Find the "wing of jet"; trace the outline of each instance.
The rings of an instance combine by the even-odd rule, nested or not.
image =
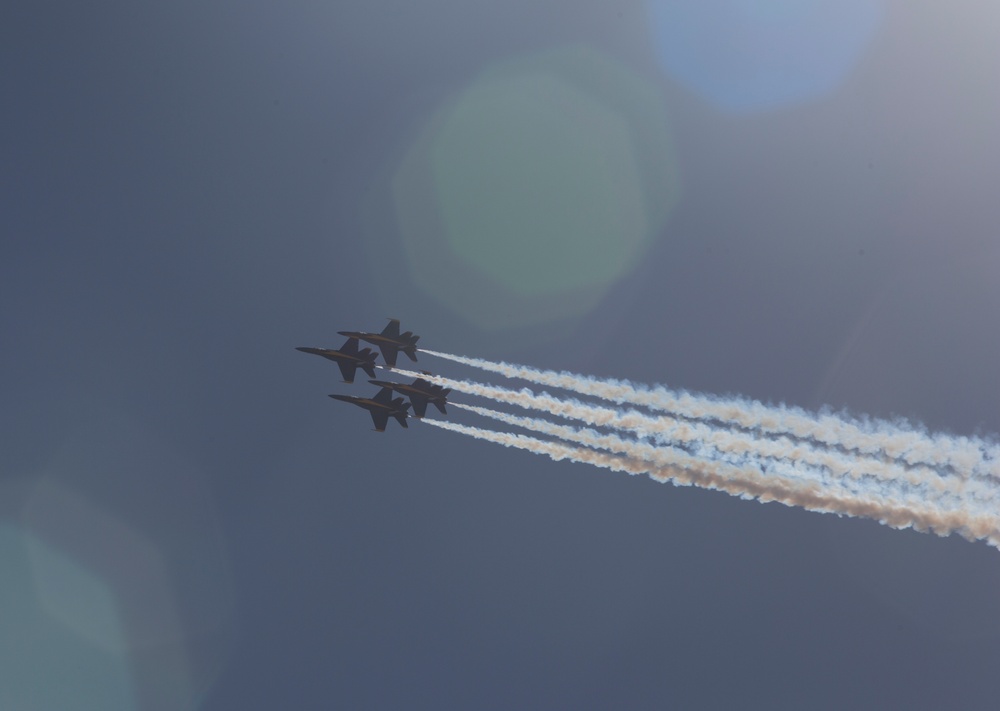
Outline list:
[[[353,363],[345,361],[338,361],[337,364],[342,374],[343,381],[346,383],[353,383],[354,381],[357,365]]]
[[[380,344],[379,349],[387,366],[391,368],[396,366],[397,357],[399,349],[393,345],[385,344]]]
[[[348,338],[340,349],[340,353],[352,357],[336,360],[345,383],[353,383],[358,365],[358,361],[353,359],[359,354],[359,341],[355,338]]]
[[[397,319],[389,319],[389,322],[383,330],[382,329],[381,335],[390,338],[397,338],[400,334],[399,327],[401,322]]]
[[[429,400],[424,395],[416,393],[410,393],[409,398],[414,410],[414,416],[418,418],[423,418],[426,413],[426,408]]]
[[[342,354],[355,355],[359,352],[359,342],[357,338],[348,338],[340,349],[339,349]]]
[[[380,411],[372,410],[370,414],[376,431],[384,432],[388,421],[388,413],[385,411]]]

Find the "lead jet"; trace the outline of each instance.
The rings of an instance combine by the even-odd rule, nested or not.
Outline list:
[[[416,361],[416,343],[420,336],[413,335],[410,331],[400,334],[399,329],[400,320],[396,319],[389,319],[389,323],[381,333],[354,332],[342,331],[337,333],[341,335],[359,339],[377,346],[381,352],[386,364],[390,368],[395,367],[398,351],[404,352],[412,361]]]
[[[322,356],[337,363],[343,376],[344,382],[353,383],[356,371],[359,367],[371,377],[375,378],[375,359],[378,355],[369,348],[358,349],[359,342],[357,338],[349,338],[339,350],[331,349],[304,347],[299,347],[295,350]]]
[[[402,427],[407,428],[407,411],[411,405],[405,403],[404,398],[400,397],[395,399],[392,398],[392,390],[388,388],[381,388],[373,398],[366,398],[335,394],[330,394],[329,397],[354,404],[370,411],[376,431],[384,432],[390,416],[396,418]]]
[[[423,378],[418,378],[410,384],[406,384],[379,380],[368,380],[372,384],[387,388],[408,397],[413,408],[415,417],[424,418],[428,403],[433,403],[442,414],[447,414],[445,407],[446,397],[452,390],[431,383]]]

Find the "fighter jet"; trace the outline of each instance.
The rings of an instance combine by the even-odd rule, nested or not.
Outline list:
[[[359,350],[358,338],[349,338],[339,350],[331,349],[304,347],[298,347],[296,350],[321,356],[330,360],[337,362],[342,374],[345,383],[353,383],[356,369],[360,367],[371,377],[375,377],[374,365],[377,354],[367,347]]]
[[[402,397],[392,399],[392,391],[388,388],[383,388],[372,398],[366,398],[334,394],[330,394],[329,397],[351,403],[370,411],[376,431],[384,432],[390,416],[396,418],[402,427],[407,428],[406,416],[409,406]]]
[[[447,395],[452,391],[432,383],[422,378],[418,378],[410,384],[406,384],[379,380],[368,380],[372,384],[387,388],[408,397],[413,408],[415,417],[424,418],[428,403],[433,403],[442,414],[446,414],[445,404]]]
[[[400,335],[399,328],[399,319],[389,319],[389,323],[380,334],[361,332],[353,332],[343,331],[337,332],[341,335],[359,339],[377,346],[380,350],[387,366],[391,368],[395,367],[398,351],[404,352],[412,361],[416,361],[416,343],[420,336],[414,336],[410,330]]]

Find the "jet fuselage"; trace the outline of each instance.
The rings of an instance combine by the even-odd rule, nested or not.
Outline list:
[[[389,417],[394,417],[404,428],[408,427],[406,420],[409,407],[402,398],[391,399],[391,390],[384,388],[373,398],[368,398],[330,393],[329,397],[356,405],[370,411],[376,431],[384,431]]]
[[[420,339],[409,331],[399,334],[399,319],[390,319],[389,323],[381,333],[358,332],[352,331],[340,331],[339,334],[350,338],[362,340],[378,347],[387,366],[391,368],[395,366],[398,351],[403,351],[412,361],[416,361],[416,342]]]
[[[376,354],[369,348],[358,349],[358,340],[354,338],[349,338],[340,349],[315,348],[311,347],[297,347],[296,350],[307,353],[317,355],[337,363],[340,369],[345,383],[352,383],[357,368],[361,368],[371,377],[375,377],[374,371]]]
[[[414,416],[421,418],[425,415],[427,403],[434,404],[442,414],[447,414],[445,407],[446,397],[451,391],[421,378],[409,384],[377,380],[368,380],[372,384],[389,389],[409,397],[414,410]]]

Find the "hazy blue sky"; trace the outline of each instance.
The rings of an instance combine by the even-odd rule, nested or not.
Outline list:
[[[922,421],[930,430],[986,435],[1000,431],[1000,234],[1000,9],[979,1],[825,0],[626,1],[219,2],[6,3],[0,13],[0,85],[3,97],[0,190],[0,707],[16,709],[664,709],[995,709],[1000,690],[1000,553],[991,547],[668,485],[506,449],[419,424],[375,434],[366,413],[326,397],[326,393],[373,394],[364,378],[344,385],[335,366],[293,348],[341,345],[337,330],[377,330],[392,316],[436,350],[709,392]],[[483,376],[423,354],[418,365],[446,376]],[[495,426],[454,410],[458,422]]]

